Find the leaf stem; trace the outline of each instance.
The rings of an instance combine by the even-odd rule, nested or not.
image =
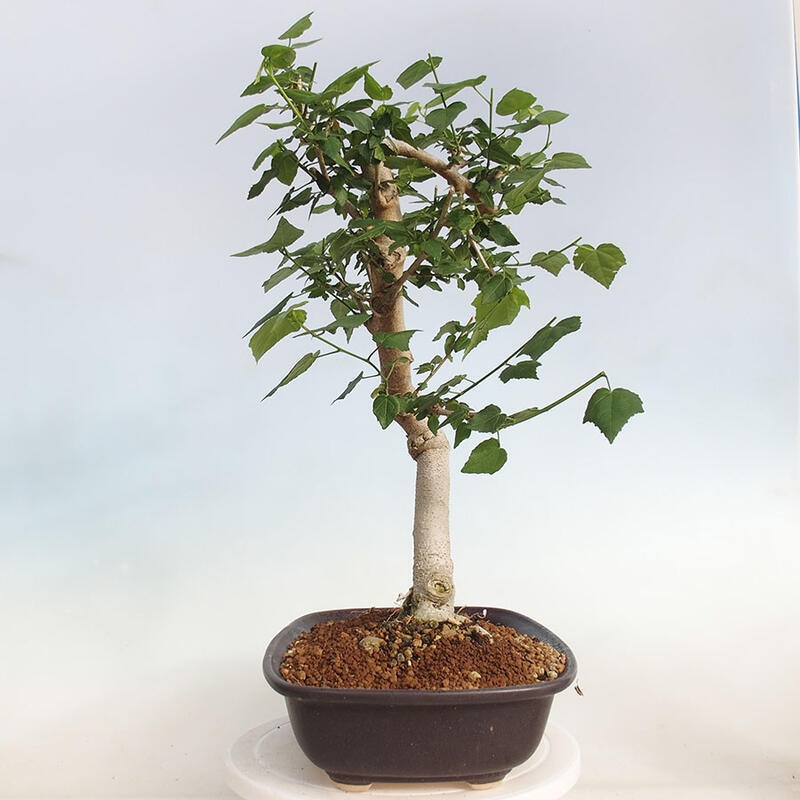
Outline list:
[[[266,66],[268,74],[274,86],[278,91],[303,128],[304,128],[307,133],[311,134],[312,132],[306,120],[286,93],[282,86],[278,82],[270,65],[267,62]]]
[[[469,386],[452,397],[451,400],[455,400],[462,396],[496,373],[499,370],[506,365],[521,352],[527,343],[527,341],[494,368]]]
[[[605,379],[610,390],[611,387],[610,382],[605,372],[601,372],[596,375],[562,397],[542,408],[534,408],[528,409],[509,415],[508,421],[506,427],[510,426],[542,414],[556,407],[570,399],[581,392],[592,384],[601,379]],[[517,420],[514,418],[521,415],[524,415],[523,419]]]
[[[493,99],[494,95],[494,91],[493,87],[490,91],[489,106],[489,139],[487,144],[486,161],[486,169],[488,170],[490,166],[489,148],[494,140],[494,134],[492,133],[493,123],[494,103]]]
[[[256,82],[259,80],[267,65],[267,59],[268,58],[264,57],[258,70],[254,82]]]
[[[581,392],[593,383],[601,379],[605,379],[609,389],[611,388],[608,378],[605,372],[601,372],[596,375],[572,391],[562,397],[539,410],[539,414],[545,413],[570,399]]]
[[[467,238],[471,250],[479,263],[490,275],[494,276],[496,273],[488,264],[478,243],[473,233],[471,228],[467,233]]]
[[[335,298],[341,302],[349,308],[349,310],[355,312],[359,310],[363,313],[368,313],[370,309],[368,299],[347,282],[341,275],[331,270],[329,274],[333,275],[346,293],[356,304],[357,308],[352,307],[342,295]],[[281,250],[282,255],[292,263],[307,279],[313,283],[317,283],[313,275],[301,264],[297,262],[287,250]]]
[[[453,122],[451,122],[450,129],[455,143],[454,154],[457,155],[461,153],[461,143]],[[438,75],[432,57],[429,52],[428,56],[428,60],[431,67],[431,72],[437,85],[440,83]],[[443,109],[448,109],[449,107],[442,91],[436,91],[442,103]]]
[[[336,343],[330,340],[304,325],[302,325],[302,330],[307,334],[330,347],[334,348],[334,350],[342,354],[350,356],[369,365],[375,371],[377,376],[381,377],[381,372],[370,359],[348,350],[342,347]]]
[[[577,246],[583,237],[578,237],[576,240],[553,252],[559,253],[563,253],[568,250]],[[531,266],[535,265],[532,259],[525,262],[519,261],[519,259],[515,259],[511,264],[511,266],[518,267]]]

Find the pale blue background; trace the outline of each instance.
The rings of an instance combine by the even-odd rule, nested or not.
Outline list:
[[[270,259],[230,260],[228,255],[267,238],[266,203],[244,201],[261,138],[255,129],[214,146],[215,139],[248,104],[237,95],[256,72],[260,48],[309,9],[268,2],[4,2],[0,3],[0,595],[0,796],[224,796],[220,754],[240,733],[282,712],[258,672],[263,645],[286,621],[316,607],[390,603],[409,585],[412,470],[399,431],[382,432],[369,415],[367,392],[329,406],[357,370],[328,360],[268,403],[258,401],[294,361],[288,350],[256,367],[240,335],[272,304],[260,292]],[[531,327],[558,315],[581,314],[585,329],[550,354],[530,405],[568,390],[601,369],[643,396],[647,413],[634,419],[612,448],[581,420],[579,399],[506,437],[510,463],[495,479],[455,474],[453,528],[460,601],[515,607],[557,630],[578,653],[584,699],[569,690],[554,711],[584,748],[583,798],[618,786],[642,797],[649,786],[680,798],[681,787],[727,787],[753,797],[784,797],[797,787],[800,724],[797,720],[798,422],[797,117],[791,4],[786,0],[672,0],[658,5],[630,0],[436,4],[413,0],[392,7],[326,0],[314,14],[315,53],[330,78],[356,63],[382,59],[376,73],[388,79],[429,51],[445,56],[444,74],[455,79],[482,72],[499,93],[517,85],[572,116],[555,130],[557,149],[582,152],[594,170],[565,175],[567,204],[521,221],[532,250],[559,247],[577,236],[620,244],[629,259],[611,293],[576,275],[536,278]]]

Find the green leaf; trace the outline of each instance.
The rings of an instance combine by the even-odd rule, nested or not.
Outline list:
[[[504,199],[507,206],[512,213],[517,214],[521,211],[525,204],[529,199],[539,191],[539,185],[545,173],[543,169],[528,169],[520,171],[523,175],[528,175],[523,181],[505,194]]]
[[[272,169],[280,182],[288,186],[293,182],[298,170],[298,162],[296,156],[291,151],[285,150],[281,150],[272,158]]]
[[[267,241],[242,252],[233,254],[234,257],[244,257],[262,253],[270,253],[275,252],[289,246],[303,235],[303,231],[295,227],[282,216],[278,223],[276,230],[271,238]]]
[[[545,110],[536,115],[535,120],[539,123],[545,125],[552,125],[557,123],[569,116],[566,113],[554,110]]]
[[[286,296],[275,306],[261,318],[257,322],[253,324],[249,330],[245,333],[243,338],[251,334],[265,322],[276,315],[283,310],[283,309],[294,296],[292,292]]]
[[[346,304],[337,298],[335,298],[331,301],[330,310],[336,320],[346,316],[351,312],[351,308]]]
[[[312,201],[312,192],[311,187],[307,186],[302,190],[296,193],[293,188],[284,196],[275,213],[282,214],[287,213],[292,210],[307,204]]]
[[[450,228],[465,233],[473,228],[477,218],[473,212],[462,206],[459,206],[451,210],[448,220],[448,224]]]
[[[217,140],[217,144],[234,132],[248,125],[269,111],[270,107],[264,104],[259,104],[249,109],[239,116],[226,131]]]
[[[481,287],[480,298],[480,304],[486,304],[498,302],[504,298],[512,289],[513,283],[509,277],[504,274],[498,274],[493,276]]]
[[[271,179],[275,177],[275,173],[270,169],[263,172],[261,178],[256,183],[252,185],[247,196],[247,200],[252,199],[260,195]]]
[[[507,462],[507,453],[500,445],[499,441],[493,437],[481,442],[472,451],[467,461],[461,469],[461,473],[476,474],[492,474],[498,471]]]
[[[337,164],[345,168],[347,171],[352,172],[352,167],[343,158],[341,154],[342,148],[342,140],[337,136],[329,135],[322,143],[323,152],[333,161]]]
[[[460,374],[454,376],[443,383],[436,389],[436,395],[440,397],[447,392],[467,379],[467,374]]]
[[[374,340],[379,347],[395,349],[402,351],[408,351],[410,343],[410,339],[417,330],[407,330],[398,332],[376,332],[372,334]]]
[[[294,120],[290,119],[288,121],[277,123],[259,123],[272,130],[278,130],[290,127],[294,127],[296,123]]]
[[[519,158],[514,154],[522,143],[522,139],[515,137],[508,137],[502,140],[495,138],[490,141],[486,151],[487,158],[497,163],[506,165],[519,163]]]
[[[265,321],[250,340],[249,345],[255,359],[259,361],[261,357],[279,341],[290,334],[299,330],[305,322],[307,315],[305,310],[296,305]]]
[[[444,247],[441,241],[437,239],[428,239],[420,245],[420,249],[425,253],[435,259],[441,258]]]
[[[507,417],[498,406],[492,404],[487,406],[475,414],[469,422],[469,426],[473,431],[480,432],[494,433],[500,430],[506,421]]]
[[[549,323],[534,334],[521,348],[520,353],[525,355],[534,360],[538,359],[562,338],[570,333],[577,331],[581,326],[581,321],[579,317],[575,316],[561,320],[555,324]]]
[[[342,317],[337,320],[339,327],[349,330],[355,329],[368,321],[372,315],[368,313],[355,313]]]
[[[416,402],[412,402],[415,409],[415,415],[417,419],[421,420],[431,415],[431,408],[441,399],[435,394],[423,394],[416,397]]]
[[[338,96],[346,93],[366,74],[367,70],[377,62],[372,62],[368,64],[360,67],[355,67],[342,74],[329,84],[322,92],[323,95]]]
[[[540,364],[534,360],[526,360],[513,365],[511,365],[502,370],[498,376],[502,383],[506,383],[510,380],[515,379],[538,379],[537,371]]]
[[[317,38],[317,39],[305,41],[306,42],[296,42],[291,46],[296,49],[300,49],[305,48],[317,43],[317,42],[321,41],[321,38]]]
[[[552,250],[547,252],[538,252],[532,256],[531,261],[532,265],[541,267],[557,277],[561,270],[569,262],[569,258],[562,252]]]
[[[418,60],[408,67],[398,76],[396,80],[403,88],[407,89],[427,76],[430,72],[441,64],[442,58],[434,55],[425,60]]]
[[[532,94],[526,91],[515,88],[506,93],[496,106],[496,113],[502,116],[507,116],[529,108],[535,103],[536,99]]]
[[[512,286],[509,292],[503,298],[496,302],[486,302],[482,291],[475,299],[472,304],[476,309],[476,320],[474,332],[465,350],[465,356],[479,344],[487,338],[489,331],[495,328],[507,325],[514,321],[522,306],[529,307],[530,302],[526,293],[518,287]]]
[[[358,313],[337,317],[335,321],[326,326],[326,330],[333,332],[341,328],[349,332],[362,325],[370,319],[372,315],[365,313]]]
[[[338,105],[338,110],[349,111],[347,112],[356,111],[364,111],[372,108],[372,103],[368,98],[362,98],[351,100],[339,106]]]
[[[469,438],[472,432],[471,428],[463,421],[455,426],[454,448],[459,446],[464,441]]]
[[[268,280],[263,283],[263,292],[268,292],[284,280],[294,274],[296,270],[296,266],[288,266],[277,269]]]
[[[252,167],[253,170],[258,169],[261,164],[265,161],[267,157],[274,156],[281,148],[281,142],[275,141],[263,150],[256,159]]]
[[[286,45],[281,45],[275,44],[264,47],[261,52],[263,56],[272,68],[285,69],[292,65],[296,57],[296,53],[294,48]]]
[[[336,110],[335,117],[348,123],[362,133],[369,133],[372,129],[372,123],[370,117],[362,112],[358,111],[344,110]]]
[[[277,38],[280,40],[294,39],[298,37],[311,27],[311,18],[313,11],[303,17],[292,25],[292,26]]]
[[[638,395],[628,390],[620,388],[612,390],[603,387],[594,392],[588,403],[583,422],[590,422],[597,426],[611,444],[621,429],[631,417],[644,411],[641,399]]]
[[[589,245],[581,245],[577,247],[573,257],[575,268],[585,273],[600,283],[605,287],[609,288],[619,270],[626,262],[625,256],[617,246],[609,243],[604,243],[595,248]]]
[[[283,90],[287,97],[298,104],[305,105],[315,105],[321,102],[323,98],[319,93],[312,92],[308,90],[293,88],[287,85]],[[288,124],[293,126],[297,123],[291,119]]]
[[[400,400],[397,396],[390,394],[381,394],[374,398],[373,405],[373,412],[378,420],[382,428],[385,429],[392,423],[397,415],[400,411],[402,405]]]
[[[453,334],[460,333],[464,330],[464,326],[459,322],[455,320],[450,320],[441,326],[441,327],[437,333],[433,338],[433,342],[437,341],[447,334]]]
[[[368,71],[364,75],[364,80],[363,84],[365,93],[372,99],[380,101],[390,100],[393,94],[392,89],[388,86],[382,86]]]
[[[463,102],[456,101],[446,107],[435,109],[425,116],[425,123],[435,130],[442,130],[448,128],[454,121],[467,107]]]
[[[348,384],[344,391],[333,401],[334,403],[347,397],[351,393],[358,383],[362,380],[364,376],[362,371],[352,380]]]
[[[475,87],[483,83],[486,79],[485,74],[474,78],[468,79],[454,83],[426,83],[425,86],[430,88],[440,96],[427,105],[435,105],[445,101],[463,89],[469,87]]]
[[[488,234],[490,239],[503,247],[507,247],[519,244],[519,242],[507,226],[500,222],[495,220],[490,223],[488,227]]]
[[[291,382],[309,369],[320,355],[320,351],[316,351],[312,353],[308,353],[301,357],[283,379],[262,399],[266,399],[274,395],[277,390]]]
[[[548,161],[545,166],[547,170],[564,169],[571,169],[590,168],[584,157],[578,154],[565,152],[553,154]]]
[[[241,94],[242,97],[249,96],[262,93],[275,85],[269,75],[260,75],[245,88]],[[279,106],[273,106],[273,108],[277,108]]]

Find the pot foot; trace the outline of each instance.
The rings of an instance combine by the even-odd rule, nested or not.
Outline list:
[[[499,772],[466,779],[465,781],[468,787],[473,790],[485,790],[493,788],[501,784],[508,773],[506,772]]]
[[[355,793],[366,792],[372,788],[372,782],[354,782],[354,779],[350,779],[345,776],[335,775],[327,773],[336,788],[342,791],[350,793]]]

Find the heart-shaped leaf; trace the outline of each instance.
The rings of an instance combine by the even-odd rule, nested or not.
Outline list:
[[[588,403],[583,422],[590,422],[596,425],[611,444],[621,429],[633,415],[644,412],[642,400],[637,394],[622,388],[611,390],[604,387],[594,392]]]
[[[374,398],[373,405],[373,412],[378,420],[382,428],[385,429],[392,423],[397,415],[400,411],[402,406],[400,399],[396,396],[391,394],[381,394]]]
[[[498,439],[491,438],[483,441],[473,449],[467,461],[461,469],[461,473],[476,474],[492,474],[498,471],[507,462],[507,453],[500,445]]]

